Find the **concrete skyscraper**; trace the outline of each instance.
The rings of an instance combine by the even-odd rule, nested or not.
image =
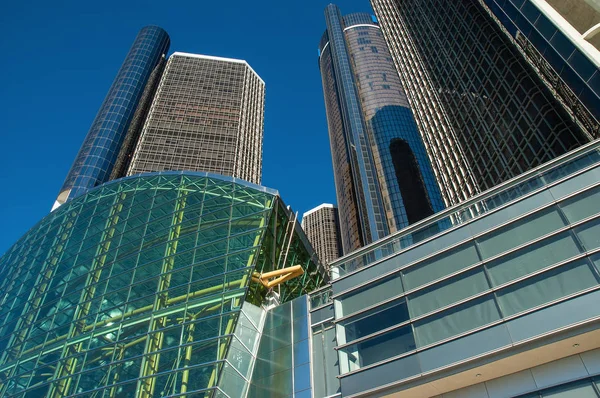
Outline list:
[[[319,65],[322,78],[339,212],[343,251],[347,253],[431,215],[444,207],[434,173],[397,73],[377,22],[371,15],[363,13],[352,14],[342,17],[336,5],[328,5],[325,11],[327,29],[319,44]]]
[[[573,1],[555,0],[512,0],[508,1],[486,0],[481,2],[494,19],[517,46],[521,52],[533,66],[543,80],[557,96],[570,114],[591,138],[600,138],[600,59],[600,3],[596,1],[577,0]]]
[[[167,53],[170,43],[169,35],[161,28],[154,26],[147,26],[140,30],[101,106],[66,178],[55,203],[53,209],[64,203],[109,180],[123,143],[130,127],[131,122],[138,107],[143,105],[140,101],[147,86],[152,86],[151,77],[153,71],[158,70],[155,74],[159,74],[162,67],[161,61]],[[145,95],[147,101],[151,99],[151,95]]]
[[[403,82],[418,125],[427,147],[446,202],[451,205],[518,175],[589,141],[590,137],[580,128],[497,24],[478,1],[470,0],[451,1],[447,0],[371,0]]]
[[[322,204],[303,214],[301,225],[314,249],[322,262],[328,263],[342,256],[342,247],[340,237],[340,230],[338,208],[331,204]]]
[[[235,177],[257,184],[261,183],[262,167],[262,153],[265,83],[245,61],[240,60],[176,52],[170,56],[155,95],[138,142],[132,155],[127,175],[166,170],[206,171]]]

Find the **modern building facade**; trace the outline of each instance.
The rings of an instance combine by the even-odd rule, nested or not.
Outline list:
[[[116,162],[123,142],[128,131],[135,112],[140,104],[140,100],[152,73],[156,68],[161,69],[161,60],[166,56],[170,43],[170,38],[164,30],[155,26],[147,26],[140,30],[101,106],[67,176],[56,201],[53,209],[68,201],[109,180],[111,173]],[[152,97],[148,95],[146,101]]]
[[[313,327],[313,352],[320,350],[323,340],[327,345],[321,365],[313,364],[315,390],[346,397],[437,397],[452,398],[543,397],[599,397],[600,363],[600,229],[600,143],[594,142],[551,162],[338,260],[330,264],[333,279],[330,286],[311,294],[310,320]]]
[[[233,178],[204,173],[166,172],[129,177],[106,183],[66,203],[39,222],[0,259],[0,395],[4,397],[61,397],[72,396],[157,397],[161,396],[242,397],[252,391],[289,387],[303,397],[311,391],[308,350],[307,318],[307,292],[323,285],[328,278],[290,209],[284,205],[276,191]],[[283,355],[292,362],[273,368],[268,358]]]
[[[573,119],[508,37],[479,2],[470,0],[453,1],[439,0],[373,0],[372,4],[400,75],[430,156],[446,202],[454,204],[533,168],[589,141],[589,137]]]
[[[519,48],[522,53],[583,129],[592,138],[600,138],[600,51],[600,6],[597,2],[581,0],[572,1],[550,0],[501,1],[486,0],[481,3]]]
[[[325,10],[327,28],[319,44],[319,63],[322,79],[340,219],[343,250],[347,253],[441,210],[444,206],[436,179],[401,83],[377,21],[369,14],[359,13],[342,16],[338,8],[331,3]]]
[[[246,61],[177,52],[170,56],[127,171],[127,175],[166,170],[186,170],[211,172],[243,179],[256,184],[261,183],[265,84]]]
[[[301,225],[313,247],[322,262],[326,264],[342,256],[342,247],[340,237],[340,228],[338,211],[337,207],[331,204],[322,204],[304,213],[302,217]]]

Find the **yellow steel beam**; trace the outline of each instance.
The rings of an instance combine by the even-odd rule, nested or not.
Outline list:
[[[58,263],[64,249],[71,234],[71,230],[74,225],[74,221],[78,214],[75,210],[66,214],[66,222],[63,222],[57,234],[57,243],[54,244],[42,268],[42,271],[39,276],[22,313],[26,315],[20,319],[15,328],[16,333],[7,350],[8,356],[8,361],[13,360],[20,356],[24,342],[29,333],[56,269]]]
[[[176,254],[186,203],[188,191],[183,189],[179,189],[174,212],[171,223],[171,228],[169,232],[169,237],[161,269],[161,274],[157,288],[157,293],[153,306],[153,311],[157,311],[168,306],[168,290],[170,285],[174,263],[174,255]],[[163,344],[164,332],[160,331],[152,334],[152,331],[159,330],[166,326],[166,316],[152,319],[146,352],[152,353],[142,359],[142,368],[140,374],[140,398],[153,397],[156,383],[156,377],[147,377],[155,375],[158,371],[160,359],[160,350]]]
[[[102,231],[101,243],[98,247],[88,274],[86,282],[79,301],[80,305],[77,308],[74,315],[74,322],[71,326],[67,338],[73,337],[85,332],[86,325],[85,320],[90,310],[92,299],[95,295],[96,287],[102,273],[108,252],[109,252],[113,238],[123,205],[122,201],[126,196],[125,192],[115,196],[115,202],[112,207],[103,232]],[[69,390],[73,379],[71,376],[75,371],[78,360],[77,354],[81,351],[84,342],[78,342],[67,346],[63,354],[68,359],[60,361],[55,374],[55,379],[61,379],[57,382],[52,384],[47,396],[53,398],[60,398],[69,395]]]
[[[267,232],[267,228],[263,229],[264,225],[266,221],[266,217],[263,217],[256,231],[263,231],[257,235],[253,244],[253,247],[257,247],[261,240]],[[225,335],[231,334],[235,325],[235,321],[233,317],[229,318],[225,331]],[[224,359],[225,353],[227,346],[225,341],[221,343],[216,360]],[[217,367],[211,372],[211,376],[207,388],[213,387],[217,382]],[[249,257],[246,266],[246,268],[254,266],[255,253],[252,253]],[[248,274],[244,274],[240,286],[245,286],[248,278]],[[238,307],[240,299],[237,298],[233,307]],[[273,200],[269,200],[266,205],[267,207],[273,204]]]
[[[189,378],[189,365],[191,361],[192,357],[193,348],[192,344],[194,340],[195,324],[196,323],[192,322],[186,326],[187,332],[186,343],[189,344],[185,347],[184,356],[184,369],[182,375],[182,382],[180,392],[183,393],[187,393]],[[191,321],[195,320],[195,316],[191,316]]]
[[[265,287],[270,289],[283,283],[289,280],[300,276],[304,274],[303,268],[299,264],[294,266],[285,268],[277,270],[264,273],[260,273],[256,272],[252,274],[252,280],[257,283],[261,283]]]

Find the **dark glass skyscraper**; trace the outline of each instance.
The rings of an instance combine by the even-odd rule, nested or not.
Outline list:
[[[136,38],[102,104],[66,178],[55,204],[54,208],[100,184],[108,181],[119,154],[120,149],[144,90],[153,71],[167,53],[170,43],[170,38],[164,30],[155,26],[148,26],[141,29]]]
[[[561,101],[569,112],[591,138],[600,138],[600,34],[600,3],[582,0],[567,1],[561,0],[513,0],[506,1],[492,0],[482,0],[482,4],[519,48],[521,52],[534,67],[540,76]]]
[[[358,13],[342,17],[336,5],[329,5],[325,11],[327,27],[319,45],[319,60],[324,92],[340,220],[343,249],[346,253],[378,239],[441,210],[444,206],[428,156],[418,131],[403,88],[376,20],[368,14]]]
[[[457,203],[474,194],[503,182],[589,141],[582,130],[572,119],[510,40],[500,29],[480,3],[474,0],[371,0],[416,116],[419,129],[424,138],[442,187],[445,200],[449,203]]]

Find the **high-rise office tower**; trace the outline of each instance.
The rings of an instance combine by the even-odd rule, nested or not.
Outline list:
[[[331,204],[322,204],[303,214],[301,225],[314,249],[322,262],[328,263],[338,258],[342,255],[342,247],[340,237],[340,231],[338,211],[337,207]]]
[[[572,1],[556,0],[513,0],[507,1],[485,0],[481,2],[532,65],[544,81],[558,97],[569,112],[591,138],[600,138],[600,35],[600,2],[594,1],[576,0]]]
[[[427,153],[418,131],[403,88],[376,19],[368,14],[358,13],[342,17],[337,6],[329,4],[325,11],[327,28],[319,44],[319,64],[322,78],[339,212],[342,242],[344,253],[354,250],[441,210],[444,206]]]
[[[264,104],[265,84],[246,61],[177,52],[170,56],[155,95],[126,175],[168,170],[206,171],[235,177],[255,183],[261,183]]]
[[[88,190],[109,180],[120,150],[137,108],[141,105],[140,100],[153,72],[156,68],[161,69],[161,61],[169,49],[170,41],[168,34],[161,28],[154,26],[148,26],[141,29],[123,63],[101,106],[66,178],[55,203],[53,209],[71,199],[80,195]],[[146,96],[147,100],[152,97]]]
[[[519,53],[515,46],[492,19],[479,2],[472,0],[371,0],[403,82],[420,131],[424,138],[442,187],[445,200],[449,203],[457,203],[482,190],[490,188],[587,142],[589,138],[569,115],[532,68]]]

